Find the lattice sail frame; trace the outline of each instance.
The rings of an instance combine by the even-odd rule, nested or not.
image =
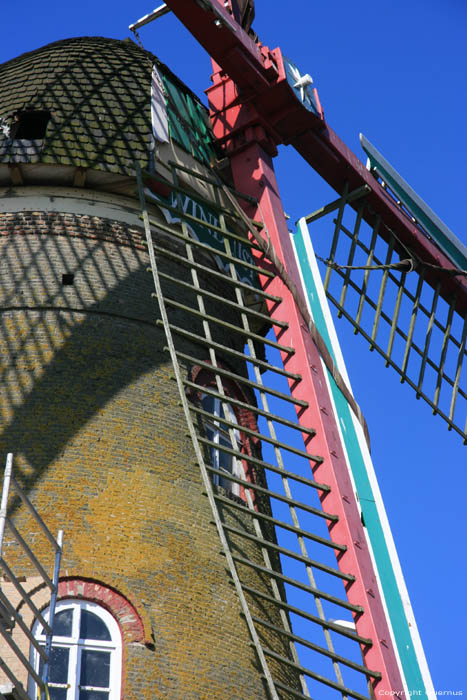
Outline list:
[[[311,452],[314,429],[298,424],[296,410],[308,404],[292,396],[286,381],[301,382],[301,376],[286,371],[278,353],[292,354],[294,349],[252,330],[251,325],[262,323],[278,327],[287,324],[251,306],[252,297],[263,306],[268,301],[279,307],[283,299],[239,280],[238,267],[252,267],[264,276],[275,274],[235,256],[231,244],[240,239],[245,246],[248,240],[228,228],[226,221],[236,217],[222,206],[218,182],[204,178],[213,189],[215,202],[206,202],[219,212],[218,226],[184,213],[181,205],[175,210],[181,221],[179,230],[148,217],[142,183],[139,175],[140,198],[158,305],[178,388],[205,487],[227,562],[271,698],[338,697],[373,698],[373,687],[381,678],[381,671],[365,667],[364,654],[375,642],[356,633],[354,622],[365,610],[347,599],[346,592],[356,578],[336,567],[336,561],[347,549],[347,545],[333,541],[328,531],[340,518],[322,509],[320,500],[331,488],[312,479],[313,470],[323,459]],[[186,392],[202,391],[223,403],[225,416],[229,416],[228,406],[245,409],[257,416],[258,430],[235,424],[225,418],[217,418],[229,432],[232,448],[208,441],[201,422],[208,416],[201,406],[189,400]],[[242,465],[243,477],[229,476],[215,468],[209,458],[209,448],[230,454]],[[203,224],[222,236],[224,251],[196,241],[187,228],[193,223]],[[202,386],[186,376],[187,365],[209,368],[215,378],[215,388]],[[213,486],[212,475],[222,476],[245,490],[243,503]],[[243,337],[243,351],[222,345],[212,337],[217,326]],[[203,287],[202,277],[207,275],[221,281],[235,294],[233,299],[219,297]],[[169,282],[193,294],[197,304],[192,307],[170,297],[163,287]],[[177,309],[193,317],[193,323],[201,322],[202,334],[175,325],[170,317]],[[261,441],[263,453],[260,457],[245,453],[236,430]],[[159,269],[158,260],[167,258],[180,264],[180,279],[170,278]],[[252,398],[246,402],[228,395],[227,382],[233,380]],[[248,376],[226,370],[225,356],[248,366]],[[190,357],[180,346],[186,338],[200,350]],[[245,471],[252,466],[265,477],[253,483]],[[212,302],[225,307],[225,315],[209,313]],[[182,192],[176,171],[181,167],[172,163],[175,191]],[[271,637],[281,640],[281,654],[269,647]],[[262,586],[251,586],[251,570],[262,580]],[[243,527],[232,526],[231,512],[242,519]],[[241,556],[239,542],[251,543],[246,556]],[[214,267],[214,259],[221,258],[226,266],[220,271]],[[266,357],[258,357],[258,341],[265,345]],[[185,250],[174,253],[174,241]],[[265,504],[263,511],[257,506],[261,498]]]
[[[401,383],[405,382],[415,390],[417,399],[423,398],[437,415],[447,422],[449,430],[457,432],[467,445],[467,404],[465,360],[466,356],[467,320],[456,309],[456,296],[446,299],[442,297],[442,279],[453,272],[439,270],[436,284],[425,280],[425,274],[434,272],[402,245],[394,232],[379,217],[373,217],[375,226],[371,227],[364,220],[368,212],[365,187],[353,192],[345,191],[340,198],[305,217],[317,253],[328,262],[324,284],[327,297],[338,310],[338,316],[346,318],[353,326],[355,335],[359,333],[368,341],[370,350],[376,350],[383,358],[387,367],[391,367],[399,374]],[[389,268],[403,259],[414,259],[414,269],[410,271]],[[348,269],[348,267],[370,267],[381,266],[381,269]],[[329,248],[329,232],[334,230]]]

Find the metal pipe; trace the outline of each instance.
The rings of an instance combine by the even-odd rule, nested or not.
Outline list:
[[[13,459],[13,453],[8,453],[6,462],[3,486],[0,508],[0,558],[2,557],[3,541],[7,512],[8,497],[12,471]]]
[[[50,663],[49,662],[53,637],[53,624],[58,591],[59,575],[63,543],[63,530],[58,530],[56,543],[57,547],[55,555],[53,579],[53,585],[54,587],[52,591],[49,612],[49,620],[50,632],[47,633],[46,638],[45,650],[47,657],[45,664],[44,662],[42,677],[45,686],[48,681],[48,676]]]
[[[55,550],[57,549],[57,543],[50,531],[47,527],[42,519],[39,515],[34,507],[14,477],[13,475],[11,478],[11,484],[14,488],[17,494],[18,494],[29,511],[34,518],[36,522]]]
[[[170,8],[164,3],[160,6],[150,13],[144,16],[129,26],[130,31],[134,31],[158,18],[167,14],[171,12]]]
[[[13,572],[3,559],[0,558],[0,567],[5,573],[9,580],[14,586],[21,598],[28,606],[33,613],[36,619],[42,626],[47,633],[49,630],[49,626],[38,609],[34,604],[32,600],[21,584],[15,576]]]
[[[12,521],[8,517],[7,522],[8,526],[18,543],[19,543],[31,562],[42,577],[44,581],[51,591],[53,590],[53,585],[52,581],[48,575],[44,568],[27,543],[14,525]]]
[[[7,597],[0,588],[0,599],[1,603],[11,617],[18,625],[34,647],[44,660],[46,659],[46,653],[34,636],[28,627],[24,622],[22,615],[11,604]]]

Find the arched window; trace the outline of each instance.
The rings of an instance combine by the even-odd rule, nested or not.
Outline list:
[[[53,638],[48,681],[50,700],[120,700],[121,674],[121,633],[117,622],[109,612],[95,603],[84,600],[65,599],[57,603],[53,626]],[[33,629],[34,637],[44,646],[46,640],[42,626],[37,621]],[[32,649],[32,660],[40,676],[42,671],[42,659],[35,649]],[[36,688],[34,684],[29,689],[30,698],[36,698]],[[49,610],[43,616],[48,620]]]
[[[205,424],[206,435],[207,439],[214,443],[229,449],[238,448],[240,437],[238,429],[234,429],[237,446],[233,445],[228,428],[222,420],[223,418],[231,423],[236,423],[236,417],[231,407],[227,404],[224,409],[220,399],[206,394],[202,394],[202,406],[204,410],[212,415],[212,419],[206,419]],[[234,455],[211,446],[210,451],[211,463],[214,468],[225,473],[225,477],[219,474],[213,473],[212,478],[213,484],[221,486],[228,493],[238,496],[240,495],[240,485],[229,479],[229,474],[245,480],[245,475],[240,461]]]

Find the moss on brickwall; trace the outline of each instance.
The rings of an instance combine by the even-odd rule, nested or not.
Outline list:
[[[63,575],[97,579],[118,590],[124,590],[148,612],[154,635],[154,649],[132,643],[124,651],[124,696],[126,700],[152,700],[159,697],[174,700],[254,700],[267,697],[248,634],[215,529],[167,355],[165,335],[154,323],[158,316],[140,230],[98,218],[27,212],[0,217],[2,269],[0,279],[0,355],[2,359],[0,393],[3,427],[0,433],[0,452],[15,451],[15,471],[52,529],[65,528]],[[262,564],[261,553],[254,543],[232,539],[234,547]],[[244,574],[252,586],[270,592],[268,580],[251,571]],[[169,282],[167,292],[194,307],[194,297]],[[207,359],[204,349],[185,340],[181,349],[199,359]],[[181,311],[174,315],[174,323],[196,331],[197,323]],[[217,329],[218,340],[240,348],[241,340]],[[283,644],[270,633],[264,635],[266,645],[286,654]],[[28,515],[19,507],[15,516],[20,529],[28,530]],[[251,531],[251,525],[235,512],[225,516]],[[62,273],[71,271],[75,274],[73,286],[62,286]],[[160,261],[169,276],[181,271],[166,259]],[[240,373],[246,370],[226,355],[225,364]],[[211,279],[211,289],[222,295],[232,293]],[[225,314],[221,304],[212,303],[210,313]],[[282,680],[296,686],[295,676],[281,673]],[[19,573],[31,574],[30,567],[18,561]],[[278,613],[267,608],[267,617],[278,624]],[[9,546],[6,557],[15,560],[15,546]],[[44,542],[34,541],[40,555],[44,553]]]

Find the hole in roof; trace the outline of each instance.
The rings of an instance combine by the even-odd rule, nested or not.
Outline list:
[[[12,129],[11,137],[14,139],[26,139],[30,140],[41,139],[45,137],[47,126],[51,116],[50,111],[38,110],[26,110],[15,113],[15,120]]]
[[[74,281],[74,274],[72,273],[63,273],[62,276],[62,285],[65,286],[69,285],[73,285]]]

